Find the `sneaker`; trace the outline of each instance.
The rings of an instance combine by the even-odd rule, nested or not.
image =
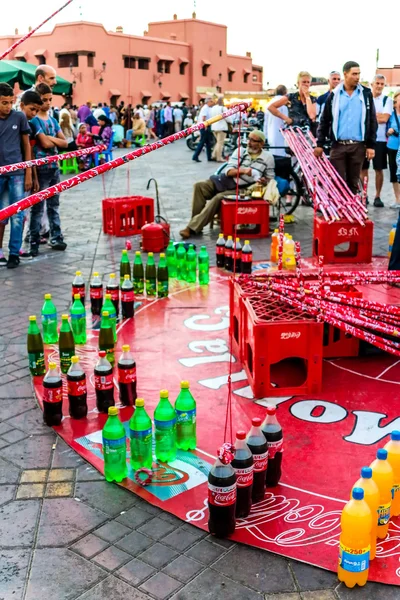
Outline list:
[[[33,256],[32,256],[31,252],[30,252],[26,250],[20,250],[19,257],[22,260],[32,260]]]
[[[379,197],[376,197],[374,200],[374,204],[373,202],[374,207],[384,207],[384,205],[382,201]]]
[[[400,203],[394,202],[389,205],[390,210],[391,209],[400,209]]]
[[[2,252],[0,255],[0,267],[8,265],[7,264],[7,260]]]
[[[36,244],[35,246],[31,246],[30,253],[31,257],[34,258],[38,256],[39,252],[39,248]]]
[[[48,242],[48,246],[54,250],[64,251],[66,249],[67,245],[62,239],[58,238],[58,239],[51,240]]]
[[[16,255],[10,254],[9,257],[8,261],[6,265],[8,269],[14,269],[18,267],[20,263],[20,259],[18,255]]]

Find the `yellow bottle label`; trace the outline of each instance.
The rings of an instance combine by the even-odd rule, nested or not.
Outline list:
[[[388,524],[390,517],[390,509],[391,503],[387,503],[387,504],[380,505],[378,508],[378,526],[384,526]]]
[[[394,495],[400,491],[400,483],[398,484],[394,484],[392,490],[392,495],[394,498]]]
[[[370,548],[370,544],[366,547],[359,549],[354,549],[347,546],[340,542],[339,549],[339,566],[346,571],[351,572],[363,572],[369,568]]]

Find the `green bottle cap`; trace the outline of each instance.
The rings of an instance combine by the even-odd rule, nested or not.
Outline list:
[[[110,416],[114,416],[118,415],[118,408],[114,406],[108,408],[108,415]]]
[[[109,312],[107,311],[103,311],[102,316],[105,317],[109,317]]]
[[[72,356],[71,359],[71,363],[75,364],[79,362],[79,357],[77,356]]]
[[[128,345],[123,345],[122,347],[122,351],[125,352],[129,352],[130,350],[130,346]]]
[[[124,276],[124,280],[129,280],[130,279],[130,275],[129,274],[125,274]]]
[[[32,322],[36,321],[36,316],[32,315],[30,316],[29,317],[29,321]]]
[[[80,294],[74,294],[74,299],[76,300],[80,300],[81,296],[80,298]]]
[[[44,295],[44,299],[47,300],[51,300],[52,297],[51,294],[48,293]]]
[[[190,385],[189,387],[189,382],[185,380],[186,381],[181,381],[180,385],[181,389],[189,389]]]
[[[63,322],[64,321],[69,319],[69,317],[67,314],[63,314],[61,318],[62,318]],[[36,320],[36,317],[35,318]]]
[[[137,398],[135,402],[136,407],[144,407],[144,399],[140,398]]]
[[[168,398],[169,395],[168,390],[161,390],[160,393],[160,398]]]

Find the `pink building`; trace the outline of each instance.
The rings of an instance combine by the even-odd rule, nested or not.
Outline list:
[[[388,86],[400,86],[400,65],[395,65],[391,68],[377,68],[376,73],[386,76],[386,82]]]
[[[150,103],[168,100],[195,103],[210,94],[235,90],[249,94],[263,90],[263,68],[253,64],[250,51],[244,57],[227,54],[227,26],[198,20],[193,13],[193,19],[178,20],[175,15],[172,21],[150,23],[143,37],[124,34],[122,27],[118,27],[116,32],[107,32],[102,24],[86,22],[66,23],[55,26],[52,32],[35,34],[14,51],[8,58],[26,61],[35,64],[45,63],[54,66],[61,76],[74,83],[73,102],[78,105],[87,101],[117,103],[123,99],[126,103]],[[0,37],[0,52],[22,36],[17,35]]]

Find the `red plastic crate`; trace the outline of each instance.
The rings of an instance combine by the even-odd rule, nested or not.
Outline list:
[[[232,278],[230,281],[230,327],[229,331],[232,336],[232,352],[237,359],[242,360],[243,342],[243,335],[242,331],[243,325],[243,298],[248,297],[262,297],[268,294],[268,292],[256,291],[252,285],[244,283],[245,282],[240,283]]]
[[[370,263],[372,259],[373,233],[373,225],[372,221],[366,221],[364,227],[357,223],[350,223],[346,220],[341,220],[330,223],[326,222],[323,218],[316,216],[314,221],[313,252],[314,256],[323,256],[325,264],[346,263]],[[347,250],[334,249],[341,244],[348,244]]]
[[[284,303],[268,294],[262,298],[254,297],[243,298],[242,359],[254,396],[258,398],[273,396],[300,395],[320,392],[322,380],[322,342],[323,324],[316,321],[310,314],[295,311]]]
[[[103,226],[103,232],[118,237],[140,234],[142,226],[153,221],[154,221],[154,198],[139,196],[129,197],[110,198],[102,200]]]
[[[238,213],[236,218],[236,202],[232,201],[222,200],[221,207],[221,230],[225,237],[229,235],[241,238],[263,238],[269,236],[269,204],[265,200],[239,201],[238,206]],[[240,230],[235,233],[235,222],[239,225],[249,224],[258,226],[258,231],[250,230]]]

